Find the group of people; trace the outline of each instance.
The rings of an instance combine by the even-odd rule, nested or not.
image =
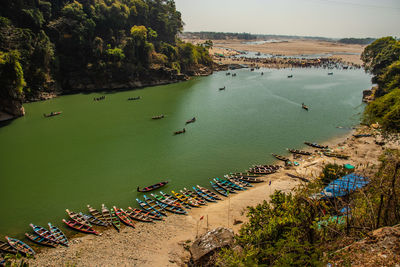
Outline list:
[[[96,98],[96,97],[92,100],[96,101],[105,100],[106,96],[103,96],[99,97]]]

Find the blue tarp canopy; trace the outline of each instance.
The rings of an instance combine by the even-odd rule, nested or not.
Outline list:
[[[347,175],[340,178],[331,182],[328,186],[327,185],[321,193],[320,193],[322,197],[341,197],[353,192],[354,191],[358,189],[363,187],[369,183],[368,179],[353,173],[348,175]]]

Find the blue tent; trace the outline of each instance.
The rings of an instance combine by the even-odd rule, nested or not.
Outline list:
[[[320,194],[324,197],[341,197],[353,192],[358,189],[363,187],[369,183],[368,179],[365,177],[360,176],[356,174],[352,173],[352,174],[347,175],[333,181],[327,186],[324,189]]]

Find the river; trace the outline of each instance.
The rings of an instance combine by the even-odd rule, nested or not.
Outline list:
[[[198,184],[207,186],[209,179],[233,171],[241,171],[256,163],[273,163],[271,153],[286,154],[286,148],[302,148],[304,141],[321,142],[348,133],[350,127],[358,124],[364,107],[361,101],[362,91],[371,87],[370,77],[361,70],[334,70],[334,75],[327,75],[328,70],[320,69],[261,69],[251,72],[248,68],[230,72],[237,73],[237,77],[227,76],[224,72],[180,83],[121,92],[66,95],[47,101],[25,104],[26,116],[15,120],[0,129],[0,206],[1,210],[0,237],[7,235],[21,237],[24,232],[30,231],[29,223],[45,226],[49,222],[61,227],[66,208],[75,211],[86,211],[86,204],[99,208],[103,202],[108,206],[136,206],[137,186],[141,187],[165,180],[170,181],[164,191],[168,191]],[[185,121],[197,117],[196,123],[187,125],[185,134],[174,136],[173,132],[185,128]],[[43,112],[64,111],[61,115],[44,119]],[[165,118],[153,121],[150,117],[165,113]],[[93,102],[93,97],[105,95],[107,99]],[[127,101],[128,97],[142,96],[139,101]],[[308,112],[301,108],[302,101],[311,108]],[[217,90],[225,85],[226,90]],[[291,73],[294,78],[287,78]]]

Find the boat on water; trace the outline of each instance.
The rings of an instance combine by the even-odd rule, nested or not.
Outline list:
[[[146,200],[147,201],[154,201],[166,211],[177,214],[184,215],[187,213],[184,209],[181,208],[174,205],[170,205],[163,203],[160,200],[156,199],[155,200],[147,197],[148,196],[144,196],[144,197]]]
[[[18,251],[11,246],[10,245],[8,242],[5,242],[0,240],[0,252],[4,252],[8,254],[16,254]]]
[[[371,134],[354,134],[353,137],[358,138],[366,137],[370,137],[373,135]]]
[[[62,221],[68,226],[73,229],[77,231],[83,232],[83,233],[99,235],[101,234],[93,229],[93,228],[86,225],[85,225],[73,220],[68,221],[64,219]]]
[[[117,231],[120,232],[121,226],[120,220],[119,219],[115,213],[113,209],[109,210],[111,216],[112,222],[112,224]]]
[[[194,123],[196,120],[196,119],[194,116],[193,118],[187,121],[186,120],[186,124]]]
[[[272,153],[273,156],[277,159],[285,162],[289,161],[289,159],[283,156],[276,154]]]
[[[230,177],[227,175],[223,176],[229,181],[232,183],[233,183],[244,188],[247,187],[252,187],[254,186],[249,183],[244,181],[243,181],[237,178],[231,177]]]
[[[220,92],[221,91],[226,89],[225,85],[224,87],[219,88]]]
[[[328,146],[318,145],[320,144],[308,142],[304,142],[304,144],[305,144],[312,147],[321,149],[325,149],[329,147]]]
[[[141,97],[139,96],[135,97],[128,98],[129,102],[130,101],[134,100],[132,101],[137,100],[141,99]]]
[[[333,157],[341,159],[347,159],[350,157],[347,155],[342,154],[331,152],[323,152],[324,155],[328,157]]]
[[[173,195],[177,198],[184,203],[185,203],[193,207],[199,207],[200,205],[196,200],[192,198],[177,192],[173,191],[171,191]]]
[[[103,222],[108,226],[111,224],[109,223],[108,223],[106,219],[101,212],[94,208],[89,205],[87,205],[88,210],[91,215],[97,219]]]
[[[262,179],[254,177],[248,176],[234,176],[232,177],[240,180],[243,181],[250,183],[258,183],[265,182]]]
[[[166,185],[167,183],[168,185],[168,181],[164,181],[153,185],[140,189],[138,185],[137,190],[139,192],[147,192],[155,190],[160,188]]]
[[[186,132],[185,128],[183,128],[183,130],[178,131],[174,132],[174,135],[182,134]]]
[[[29,246],[22,241],[17,239],[6,236],[5,238],[10,246],[19,252],[25,255],[30,255],[34,256],[36,254],[34,250]]]
[[[294,149],[288,149],[288,151],[294,154],[306,155],[310,155],[313,153],[306,151]]]
[[[101,220],[100,220],[93,216],[92,215],[84,214],[81,212],[78,214],[81,215],[85,220],[94,225],[107,227],[108,225],[107,223]]]
[[[252,174],[267,175],[274,173],[276,173],[276,170],[267,168],[251,168],[247,171]]]
[[[62,111],[57,111],[59,112],[52,112],[48,114],[43,114],[45,118],[56,116],[62,114]]]
[[[288,75],[287,78],[292,78],[294,76],[292,75]]]
[[[194,192],[200,196],[200,197],[209,202],[216,202],[217,200],[208,194],[193,186],[192,189],[193,187]]]
[[[221,200],[221,199],[218,195],[204,187],[202,187],[199,185],[195,186],[202,192],[208,195],[214,199],[217,200]]]
[[[226,186],[232,190],[241,191],[247,190],[247,188],[245,188],[233,183],[228,180],[221,179],[219,178],[215,178],[214,181],[217,182],[221,183],[222,185]]]
[[[160,191],[160,194],[164,197],[168,199],[172,199],[176,201],[183,207],[186,209],[191,209],[192,207],[188,204],[187,203],[182,201],[182,200],[177,198],[176,196],[167,194],[162,191]]]
[[[151,193],[151,195],[155,200],[161,204],[166,205],[171,207],[175,207],[183,209],[183,206],[178,200],[171,197],[166,197],[162,195],[159,195]]]
[[[112,218],[111,213],[107,207],[103,204],[102,205],[102,215],[107,223],[111,226],[112,224]]]
[[[144,210],[154,212],[160,216],[167,216],[167,215],[162,207],[157,204],[158,203],[152,202],[149,203],[145,200],[143,201],[137,198],[138,199],[136,199],[139,204]]]
[[[58,242],[55,236],[48,230],[40,226],[34,225],[31,223],[30,225],[35,233],[39,236],[42,237],[47,240],[54,243],[58,243]]]
[[[118,218],[125,224],[134,228],[135,228],[135,226],[134,222],[124,210],[116,207],[117,206],[113,206],[113,209]]]
[[[333,72],[328,72],[328,75],[333,75]]]
[[[192,199],[196,201],[199,205],[207,205],[207,203],[204,199],[199,196],[194,192],[185,188],[182,190],[180,190],[180,193],[187,197]]]
[[[50,223],[48,223],[49,229],[50,231],[53,235],[59,244],[61,244],[65,246],[69,246],[69,242],[65,234],[58,228]]]
[[[154,116],[151,118],[154,120],[156,120],[164,118],[164,114],[160,114],[162,115]]]
[[[45,238],[37,234],[33,234],[25,233],[25,236],[31,241],[37,244],[50,247],[57,247],[57,243],[56,243]]]
[[[309,109],[309,107],[303,103],[302,104],[302,109],[304,109],[308,111]]]
[[[126,212],[132,219],[143,222],[153,222],[153,220],[162,220],[162,217],[159,216],[154,213],[153,213],[139,209],[128,207],[128,209]]]
[[[66,211],[70,218],[80,224],[87,226],[91,228],[92,226],[92,224],[90,222],[86,221],[86,219],[81,215],[77,213],[70,211],[68,210],[70,209],[66,209]]]
[[[214,184],[211,180],[210,183],[214,190],[221,195],[225,196],[226,198],[228,195],[228,191],[225,189],[219,186],[215,183]]]

